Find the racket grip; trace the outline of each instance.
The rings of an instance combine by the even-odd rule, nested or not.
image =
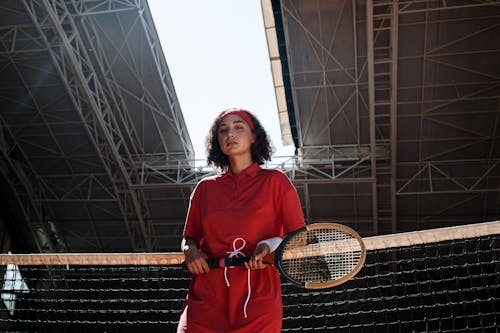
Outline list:
[[[249,261],[251,257],[241,257],[235,258],[237,257],[233,258],[210,258],[206,259],[208,266],[212,269],[228,267],[231,267],[244,265],[244,263]],[[188,271],[185,261],[182,264],[182,270],[186,272]]]
[[[244,265],[244,263],[249,261],[251,257],[235,257],[233,258],[211,258],[207,259],[207,262],[210,268],[220,268],[238,266]]]

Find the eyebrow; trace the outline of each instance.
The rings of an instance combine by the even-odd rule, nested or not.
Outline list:
[[[245,123],[245,121],[244,120],[240,120],[238,119],[231,122],[232,123]],[[219,127],[223,126],[227,126],[229,124],[225,122],[222,122],[219,126]]]

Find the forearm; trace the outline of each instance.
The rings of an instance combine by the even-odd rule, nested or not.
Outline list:
[[[185,260],[186,266],[191,273],[195,274],[208,273],[209,269],[208,265],[205,259],[205,256],[202,251],[198,248],[199,245],[197,241],[188,237],[184,237],[181,243],[181,249],[185,256]]]
[[[184,237],[181,242],[181,251],[185,252],[186,251],[190,249],[194,248],[198,249],[198,243],[197,241],[193,239],[188,237]]]

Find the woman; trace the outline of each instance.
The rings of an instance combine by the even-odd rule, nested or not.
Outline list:
[[[206,178],[199,182],[192,194],[184,231],[183,248],[187,268],[193,275],[177,332],[216,333],[226,332],[239,333],[277,333],[281,331],[282,315],[281,284],[278,271],[271,265],[263,264],[263,257],[276,249],[284,233],[288,233],[304,226],[303,214],[296,190],[287,177],[281,171],[261,169],[260,165],[271,158],[271,148],[267,134],[257,119],[250,112],[240,109],[229,109],[219,115],[212,126],[207,141],[208,161],[223,171],[220,175]],[[244,266],[220,269],[209,269],[205,258],[237,257],[250,256],[250,261]]]

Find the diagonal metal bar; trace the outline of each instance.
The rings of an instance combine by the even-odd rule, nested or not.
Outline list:
[[[146,224],[140,204],[137,199],[136,193],[130,188],[131,182],[126,165],[127,161],[122,155],[130,155],[119,130],[117,122],[113,115],[113,110],[109,103],[104,88],[97,79],[96,71],[80,37],[74,21],[64,1],[23,1],[23,5],[35,24],[47,47],[54,63],[64,83],[72,101],[83,122],[88,135],[102,161],[116,194],[120,198],[119,204],[132,247],[141,250],[151,250],[153,246],[151,230]],[[54,40],[61,42],[62,47],[52,47]],[[132,224],[131,219],[138,222]]]

